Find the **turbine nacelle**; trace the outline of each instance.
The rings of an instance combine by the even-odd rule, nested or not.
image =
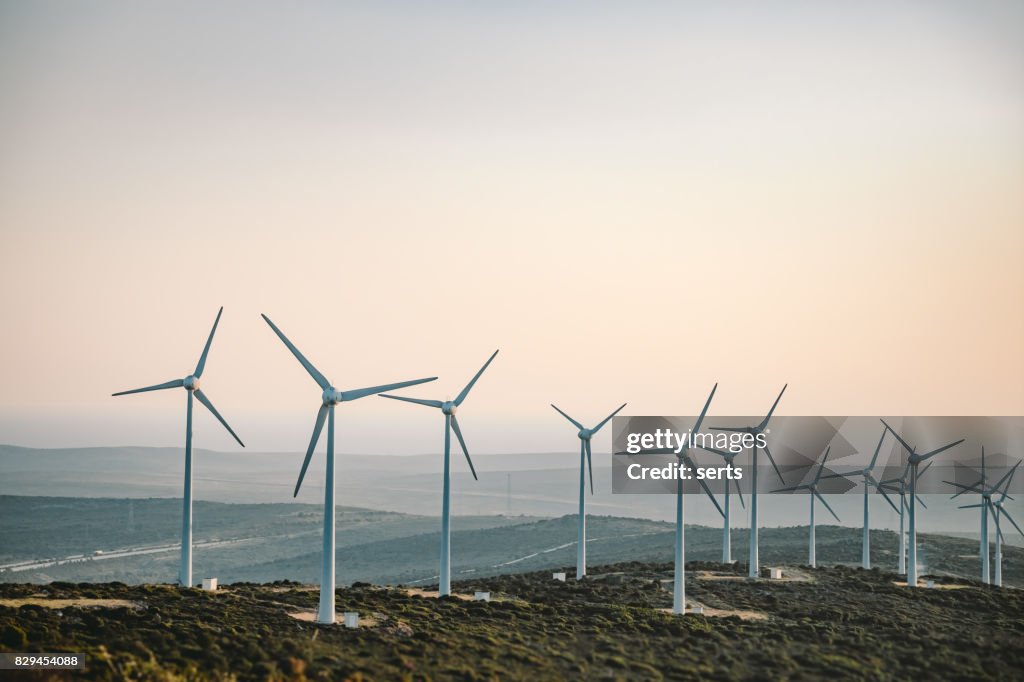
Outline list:
[[[327,406],[334,405],[344,401],[344,397],[343,392],[339,391],[332,386],[329,386],[323,390],[322,396],[323,404]]]
[[[591,429],[587,429],[583,428],[578,432],[578,436],[581,440],[585,441],[589,441],[592,437],[593,433]]]
[[[190,391],[194,391],[199,389],[200,384],[200,380],[192,374],[183,379],[183,386],[186,390]]]
[[[442,403],[441,408],[442,412],[446,415],[454,415],[457,411],[457,406],[452,400],[448,400]]]

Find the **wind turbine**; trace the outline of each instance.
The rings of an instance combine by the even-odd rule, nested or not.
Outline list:
[[[323,624],[335,623],[335,483],[334,460],[335,406],[340,403],[354,400],[386,391],[433,381],[437,377],[433,377],[339,392],[302,354],[274,324],[267,316],[260,314],[279,338],[322,389],[322,403],[318,412],[313,432],[292,497],[297,496],[325,422],[328,422],[326,468],[324,491],[324,524],[322,565],[319,606],[317,622]]]
[[[825,479],[841,477],[846,478],[856,476],[862,476],[864,485],[863,498],[863,524],[862,547],[862,567],[866,570],[871,569],[870,549],[869,504],[869,490],[872,485],[882,494],[886,501],[897,513],[901,513],[889,498],[881,487],[879,482],[873,477],[871,473],[875,466],[887,431],[883,428],[882,434],[870,463],[865,469],[848,473],[835,473],[824,476]]]
[[[821,479],[824,468],[830,452],[830,445],[826,450],[812,482],[783,488],[773,492],[788,492],[805,489],[809,491],[810,505],[809,544],[809,559],[808,564],[812,567],[816,567],[816,563],[815,506],[815,498],[821,501],[836,520],[841,521],[834,511],[818,491],[817,486]]]
[[[676,478],[676,515],[674,569],[673,614],[683,614],[685,610],[685,540],[683,482],[682,478]],[[689,454],[689,437],[678,452],[673,448],[657,448],[642,450],[639,454],[649,455],[676,454],[682,466],[688,467],[692,471],[696,471],[697,465]],[[698,434],[717,387],[716,382],[697,420],[691,430],[692,434]],[[720,514],[725,517],[722,510],[710,489],[703,479],[696,479],[701,487],[708,496]],[[628,454],[621,452],[617,454]]]
[[[880,420],[885,426],[896,438],[908,453],[908,465],[910,470],[909,487],[909,545],[907,578],[907,586],[917,587],[916,514],[916,483],[918,476],[918,468],[920,464],[930,458],[963,442],[965,439],[958,440],[926,453],[920,454],[912,447],[894,430],[884,421],[884,420]]]
[[[1024,532],[1008,512],[1005,507],[1005,502],[1008,497],[1008,490],[1015,472],[1021,462],[1020,459],[1010,472],[1001,495],[998,499],[992,501],[991,506],[996,525],[996,538],[994,584],[998,587],[1002,587],[1002,555],[1003,535],[1001,529],[1001,517],[1005,516],[1024,538]]]
[[[987,482],[984,447],[982,447],[982,455],[981,478],[971,486],[949,481],[944,482],[961,490],[950,498],[954,499],[965,492],[978,492],[981,497],[981,503],[961,506],[960,509],[981,508],[979,557],[981,561],[982,584],[989,584],[991,576],[989,557],[990,546],[989,537],[988,517],[990,513],[996,516],[993,506],[992,495],[997,495],[1002,484],[1012,477],[1017,465],[1003,476],[995,485],[989,486]],[[1001,541],[999,549],[1001,554]]]
[[[980,492],[982,500],[980,504],[964,506],[960,508],[981,508],[980,525],[979,555],[981,567],[981,579],[983,584],[989,584],[991,576],[989,560],[990,545],[988,527],[989,506],[993,489],[987,486],[987,476],[985,454],[985,449],[982,445],[981,454],[981,466],[980,479],[975,483],[969,486],[954,482],[944,480],[943,482],[961,489],[951,497],[952,500],[966,492]]]
[[[751,505],[749,567],[748,576],[752,578],[759,578],[758,534],[757,515],[757,498],[758,452],[757,437],[765,433],[770,419],[788,385],[786,383],[768,413],[760,423],[754,426],[737,428],[729,427],[710,427],[714,430],[729,432],[747,433],[753,436],[754,440],[751,457]],[[783,485],[785,482],[767,445],[763,448]]]
[[[732,563],[731,550],[731,535],[730,502],[731,495],[730,486],[733,482],[727,477],[724,481],[724,498],[722,563]],[[741,452],[725,451],[708,447],[704,447],[700,449],[722,456],[727,466],[731,467],[737,455]],[[734,481],[741,508],[746,510],[739,479]]]
[[[903,473],[899,478],[890,479],[880,482],[880,489],[887,489],[898,494],[900,499],[899,517],[900,521],[898,563],[898,572],[901,576],[906,574],[906,539],[905,517],[910,505],[906,500],[909,489],[909,480],[910,468],[908,464]],[[918,472],[918,476],[923,476],[933,463],[929,462]],[[917,501],[923,508],[927,508],[926,504],[918,497]]]
[[[179,584],[184,588],[192,585],[192,430],[193,396],[201,402],[217,419],[243,448],[245,446],[199,387],[213,338],[223,311],[223,305],[219,310],[204,349],[193,373],[182,379],[173,380],[160,384],[111,394],[117,396],[174,388],[185,388],[187,392],[187,406],[185,452],[184,487],[181,553],[179,572]]]
[[[591,439],[607,422],[625,407],[628,403],[624,403],[592,429],[588,429],[552,403],[551,406],[578,429],[578,437],[581,443],[580,460],[579,505],[578,536],[577,559],[576,579],[579,580],[586,576],[585,517],[585,490],[586,474],[589,470],[590,490],[592,495],[594,494],[593,481]],[[585,471],[584,462],[587,466]]]
[[[451,431],[454,431],[475,480],[478,480],[456,416],[457,409],[467,397],[470,391],[497,354],[497,349],[453,401],[427,400],[382,394],[382,397],[423,405],[440,409],[445,417],[445,432],[441,544],[439,583],[439,596],[448,596],[451,591],[450,552],[450,455]]]

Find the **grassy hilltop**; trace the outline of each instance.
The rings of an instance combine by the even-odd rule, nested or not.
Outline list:
[[[788,581],[746,581],[744,565],[690,564],[687,593],[692,605],[704,605],[707,615],[672,616],[664,611],[671,605],[671,564],[627,563],[595,568],[584,582],[553,582],[549,572],[498,576],[456,583],[455,592],[491,591],[492,602],[429,598],[401,588],[359,584],[337,591],[338,611],[357,610],[365,620],[358,630],[316,625],[289,614],[310,613],[317,603],[317,589],[293,583],[231,585],[217,594],[158,585],[88,584],[0,585],[0,649],[10,651],[85,652],[89,666],[77,676],[91,680],[277,680],[344,679],[358,680],[719,679],[782,677],[794,679],[1019,679],[1024,673],[1024,593],[950,578],[940,579],[940,588],[911,590],[895,585],[896,575],[842,567],[819,569],[791,567]]]

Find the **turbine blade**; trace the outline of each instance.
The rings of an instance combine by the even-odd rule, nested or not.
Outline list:
[[[178,379],[155,385],[142,388],[113,393],[112,396],[118,396],[166,389],[180,387],[184,386],[184,380]]]
[[[985,505],[982,504],[984,503],[975,503],[977,504],[963,505],[962,505],[957,508],[964,509],[979,508]]]
[[[315,426],[299,476],[294,490],[293,497],[297,496],[318,441],[330,408],[326,405],[321,405],[316,420]]]
[[[463,451],[470,468],[472,474],[475,480],[479,480],[476,473],[471,459],[458,422],[456,417],[453,413],[451,416],[451,423],[458,441]]]
[[[305,357],[288,339],[274,324],[265,314],[260,314],[275,333],[323,390],[330,388],[330,383]]]
[[[803,489],[810,489],[810,484],[801,484],[799,485],[791,486],[777,489],[770,492],[774,493],[790,492]]]
[[[841,522],[838,516],[824,498],[819,494],[817,490],[812,489],[812,493],[828,510],[836,520],[837,522]]]
[[[750,431],[750,427],[708,427],[714,431],[731,432],[746,433]]]
[[[1023,460],[1019,460],[1017,464],[1011,469],[1009,478],[1006,483],[1001,496],[1000,501],[1005,501],[1008,496],[1008,491],[1016,470]]]
[[[459,394],[453,403],[457,406],[462,404],[477,381],[499,352],[500,349],[494,352],[481,368]]]
[[[552,407],[570,422],[578,428],[578,429],[582,430],[585,428],[579,422],[575,420],[555,405],[551,404]]]
[[[763,420],[756,429],[761,430],[766,428],[769,421],[781,399],[781,398],[785,391],[788,386],[788,382],[783,388],[773,404],[771,408]]]
[[[344,391],[341,394],[342,401],[351,401],[371,395],[378,394],[383,392],[420,384],[435,381],[437,376],[377,386]]]
[[[1024,536],[1024,531],[1021,530],[1021,528],[1006,509],[1002,507],[1001,511],[1001,515],[1008,519],[1014,527],[1020,535]]]
[[[589,476],[590,487],[592,495],[594,494],[593,474],[592,467],[592,454],[591,445],[589,440],[585,440],[584,443],[587,461]]]
[[[193,375],[197,378],[201,377],[204,370],[207,358],[214,336],[216,330],[223,311],[223,306],[221,306],[214,323],[204,348]]]
[[[628,404],[624,403],[618,408],[604,419],[598,425],[592,429],[591,434],[594,435],[610,420]]]
[[[816,484],[820,479],[830,452],[830,446],[828,446],[821,462],[815,480]]]
[[[863,474],[863,471],[852,471],[854,472],[841,473],[833,472],[829,474],[819,476],[819,480],[850,477]]]
[[[868,470],[872,470],[875,466],[878,457],[880,452],[881,447],[884,441],[886,433],[886,429],[883,428],[881,436],[875,451],[870,463]]]
[[[1003,484],[1005,482],[1012,478],[1016,470],[1020,465],[1022,461],[1017,461],[1019,462],[1007,472],[992,488],[994,490],[998,490]],[[1008,492],[1009,486],[1008,484],[1003,496]]]
[[[745,510],[745,505],[740,485],[740,481],[738,479],[734,481],[736,489],[737,494],[742,508]]]
[[[785,483],[784,479],[769,449],[766,444],[766,446],[762,448],[767,456],[779,478],[780,482]]]
[[[901,444],[906,451],[911,454],[914,454],[914,449],[883,419],[879,420],[881,421],[887,430],[893,434],[894,436]]]
[[[245,445],[216,409],[208,398],[199,388],[194,391],[195,398],[208,408],[211,412],[241,446],[245,448]]]
[[[441,408],[443,404],[442,401],[434,400],[427,400],[391,395],[381,393],[383,394],[377,394],[381,397],[418,404],[437,408]]]
[[[713,387],[699,416],[693,428],[693,433],[699,433],[703,421],[705,417],[715,393],[717,389],[717,381]]]
[[[724,519],[724,512],[714,495],[705,481],[698,478],[697,481],[700,486],[709,498],[722,518]]]
[[[866,481],[866,485],[869,483],[873,485],[884,498],[889,505],[899,514],[899,510],[889,497],[882,485],[870,474],[866,474],[865,477]]]
[[[956,441],[948,444],[930,452],[919,456],[919,461],[923,461],[936,455],[944,451],[956,446],[965,441],[965,439],[960,439]]]
[[[966,493],[981,493],[982,491],[978,486],[982,484],[980,480],[976,483],[972,483],[971,485],[966,485],[963,483],[956,483],[950,480],[944,480],[941,482],[958,487],[965,488],[961,491],[954,493],[950,500],[954,500],[960,496],[964,495]]]
[[[961,489],[960,491],[952,495],[950,499],[954,499],[965,492],[974,492],[981,493],[984,491],[977,486],[981,485],[981,481],[971,485],[966,485],[951,481],[943,480],[942,482]]]
[[[914,497],[916,500],[918,504],[920,504],[923,508],[927,509],[928,508],[926,504],[924,502],[919,496],[915,494]]]

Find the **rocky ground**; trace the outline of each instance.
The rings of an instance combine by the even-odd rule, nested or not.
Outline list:
[[[986,587],[967,580],[935,576],[936,588],[908,590],[894,574],[842,567],[814,569],[796,566],[784,567],[784,580],[747,580],[743,564],[689,563],[687,594],[691,606],[703,606],[704,615],[671,616],[671,564],[623,563],[595,568],[585,581],[554,582],[549,572],[499,576],[455,583],[460,597],[438,599],[427,590],[357,584],[337,591],[337,611],[359,611],[363,622],[359,629],[311,624],[309,618],[317,602],[317,589],[295,583],[235,584],[213,593],[157,585],[89,584],[0,584],[0,649],[5,651],[84,652],[88,667],[77,673],[17,674],[25,679],[154,680],[268,680],[343,679],[359,680],[716,679],[823,679],[1020,679],[1024,674],[1024,591]],[[474,591],[490,591],[491,602],[471,600]]]

